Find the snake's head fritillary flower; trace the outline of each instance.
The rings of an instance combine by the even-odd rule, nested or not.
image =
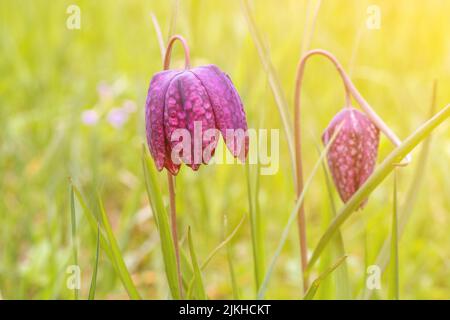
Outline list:
[[[241,100],[229,77],[216,66],[208,65],[180,71],[174,70],[163,71],[154,75],[151,81],[146,102],[146,124],[147,140],[151,154],[155,161],[158,170],[162,170],[164,167],[174,175],[178,173],[181,163],[184,162],[194,170],[198,169],[201,164],[207,164],[213,155],[217,144],[219,130],[234,157],[239,157],[242,161],[246,158],[248,150],[247,121]],[[190,135],[190,150],[179,153],[173,152],[185,137],[180,137],[179,132],[180,128]]]
[[[335,185],[342,200],[346,203],[351,197],[361,186],[373,172],[376,163],[379,141],[379,130],[365,114],[353,108],[345,108],[336,115],[329,124],[322,137],[323,143],[328,144],[336,129],[341,125],[340,130],[337,134],[328,151],[327,156],[328,163]],[[364,207],[367,202],[367,199],[360,204],[360,208]]]

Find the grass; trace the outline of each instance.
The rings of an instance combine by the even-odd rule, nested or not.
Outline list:
[[[344,256],[339,259],[330,267],[326,270],[318,277],[312,282],[308,290],[303,298],[305,300],[312,300],[314,297],[320,285],[331,273],[337,269],[345,262],[346,256]]]
[[[206,300],[207,297],[203,283],[202,277],[201,270],[196,257],[195,251],[191,234],[191,230],[192,229],[188,228],[188,240],[189,248],[193,269],[194,271],[192,285],[188,286],[187,297],[189,299],[195,299]]]
[[[75,204],[73,187],[71,185],[70,190],[70,197],[71,219],[71,232],[72,238],[73,258],[73,262],[75,266],[78,266],[78,253],[77,242],[76,215]],[[74,299],[78,301],[79,295],[79,288],[76,287],[72,290],[74,290]]]
[[[95,299],[95,295],[97,279],[98,265],[100,253],[100,226],[98,226],[97,231],[97,241],[95,258],[94,269],[92,276],[89,292],[88,298],[89,300],[93,300]]]
[[[162,254],[164,258],[165,271],[173,299],[180,299],[182,290],[179,285],[177,271],[175,249],[170,230],[167,211],[163,205],[161,193],[156,182],[155,171],[151,163],[144,146],[143,147],[142,157],[143,165],[143,171],[146,182],[147,191],[149,203],[151,204],[152,210],[155,215],[156,222],[160,239]]]
[[[250,175],[250,167],[249,162],[245,164],[246,169],[246,173],[247,187],[249,210],[251,235],[253,258],[254,273],[255,279],[255,284],[256,292],[259,292],[263,279],[265,270],[264,253],[264,240],[262,237],[262,229],[260,213],[258,202],[258,183],[252,183]],[[256,170],[256,174],[258,178],[259,175],[259,168],[257,165]],[[252,185],[255,185],[255,191],[252,190]]]
[[[343,300],[350,299],[352,296],[349,279],[347,261],[342,261],[341,265],[337,268],[334,274],[335,278],[335,298]],[[337,213],[333,190],[332,182],[329,174],[327,168],[325,158],[322,162],[322,167],[325,179],[325,183],[327,190],[329,201],[329,205],[331,214],[329,218],[325,220],[327,227],[334,217],[335,218]],[[345,248],[342,235],[340,231],[341,230],[337,230],[336,235],[333,240],[333,245],[332,252],[329,252],[330,256],[327,262],[322,269],[326,269],[328,264],[333,258],[336,259],[345,256]],[[333,292],[331,289],[326,290]],[[320,151],[319,147],[316,148]]]
[[[389,286],[388,298],[394,300],[399,300],[399,261],[398,252],[399,248],[398,241],[398,211],[397,188],[397,174],[398,176],[397,169],[394,172],[393,202],[393,209],[391,230],[391,240],[390,261]]]
[[[417,196],[420,192],[423,181],[427,171],[427,164],[429,155],[431,139],[431,134],[425,140],[418,156],[415,160],[417,164],[414,174],[401,210],[401,216],[398,218],[399,222],[398,230],[400,238],[404,231],[410,217],[414,209],[414,206],[416,202]],[[391,239],[389,236],[385,241],[376,259],[376,265],[378,265],[384,270],[388,265],[390,258],[390,254],[389,250],[391,245]],[[430,118],[435,112],[436,106],[437,82],[434,80],[431,97],[431,102],[428,114]],[[370,298],[372,292],[365,289],[362,297],[366,299]]]
[[[326,155],[326,153],[333,142],[341,127],[337,127],[334,133],[326,147],[321,153],[310,175],[306,181],[303,190],[299,196],[294,208],[290,214],[289,218],[286,224],[274,255],[273,256],[269,265],[268,270],[264,276],[264,280],[258,292],[257,299],[263,299],[267,290],[268,284],[274,270],[277,261],[286,242],[288,237],[289,231],[295,219],[297,213],[304,200],[307,191],[317,171]]]
[[[136,300],[141,299],[140,295],[137,290],[132,280],[126,265],[124,261],[117,242],[115,238],[101,199],[98,196],[98,202],[101,215],[101,220],[104,228],[105,228],[109,244],[113,257],[113,262],[121,279],[126,290],[130,298]]]
[[[287,223],[296,205],[292,129],[292,110],[295,70],[303,49],[323,48],[335,54],[351,74],[356,86],[379,114],[405,142],[395,149],[382,137],[375,174],[346,206],[340,200],[322,162],[317,165],[316,140],[343,104],[341,85],[331,66],[318,60],[310,62],[304,88],[302,131],[308,133],[303,142],[305,177],[316,171],[304,198],[310,259],[310,280],[320,279],[318,290],[307,298],[393,298],[390,264],[393,214],[392,166],[405,151],[412,149],[413,163],[398,170],[401,176],[396,185],[397,196],[398,290],[401,299],[421,298],[444,299],[450,295],[450,279],[446,265],[450,240],[448,229],[450,223],[448,111],[427,122],[450,101],[450,84],[448,34],[450,23],[445,16],[450,4],[439,1],[376,1],[382,12],[381,30],[365,28],[366,8],[373,2],[351,0],[343,7],[336,1],[285,1],[281,7],[277,1],[156,1],[135,2],[77,1],[82,13],[81,30],[69,30],[65,27],[66,9],[72,2],[63,0],[50,7],[43,1],[0,1],[0,193],[0,296],[4,299],[74,299],[75,291],[66,287],[68,265],[76,263],[82,272],[78,299],[163,299],[180,297],[180,289],[187,293],[191,281],[194,297],[255,299],[255,287],[268,298],[303,299],[297,233]],[[279,171],[273,176],[260,176],[256,165],[245,166],[203,165],[197,173],[184,166],[177,178],[177,205],[179,222],[183,289],[178,286],[167,214],[168,197],[165,173],[157,173],[147,151],[142,153],[145,136],[143,108],[151,75],[161,70],[161,44],[173,33],[183,34],[190,46],[193,66],[214,63],[230,75],[243,100],[250,128],[280,129]],[[369,291],[364,287],[367,266],[378,264],[383,272],[382,289]],[[136,106],[122,126],[113,126],[109,119],[110,112],[130,102]],[[429,84],[436,77],[442,90],[435,96],[436,111],[429,113]],[[92,126],[81,121],[85,110],[97,110],[101,118]],[[182,50],[176,45],[171,66],[183,67]],[[370,193],[369,202],[363,211],[352,211],[353,204]],[[411,32],[411,20],[425,26]],[[67,177],[72,179],[68,190]]]

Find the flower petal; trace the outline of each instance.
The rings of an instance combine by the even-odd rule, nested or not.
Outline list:
[[[213,110],[206,91],[201,82],[192,72],[183,72],[175,77],[169,86],[165,97],[166,103],[164,118],[166,140],[170,146],[170,149],[175,151],[170,155],[172,160],[176,163],[184,162],[194,170],[198,169],[201,163],[208,163],[217,144],[217,138],[204,135],[205,130],[215,130],[215,120]],[[211,152],[206,152],[202,152],[208,147]],[[182,147],[183,144],[184,146],[181,151],[177,146]],[[185,137],[184,133],[189,134],[189,137]],[[187,138],[191,141],[182,141]],[[191,151],[186,153],[183,151]]]
[[[365,182],[372,173],[374,169],[376,162],[378,150],[379,142],[379,136],[380,132],[378,128],[373,124],[367,116],[360,112],[355,112],[354,114],[358,121],[357,121],[360,126],[361,130],[360,134],[361,138],[361,149],[363,150],[360,169],[359,175],[359,179],[358,183],[359,187]]]
[[[164,115],[165,95],[170,82],[179,71],[171,71],[165,71],[155,74],[151,80],[146,101],[146,112],[145,116],[147,141],[151,154],[155,161],[157,169],[161,171],[165,163],[166,145],[164,131]]]
[[[215,65],[209,65],[195,68],[191,70],[201,81],[206,90],[212,105],[216,121],[216,126],[221,132],[229,149],[235,157],[240,157],[243,161],[247,155],[248,149],[247,122],[242,102],[236,90],[229,77],[224,73]],[[231,135],[232,130],[234,130],[234,134]]]
[[[336,128],[341,123],[343,123],[341,129],[329,150],[327,156],[329,167],[335,184],[341,198],[346,203],[367,179],[373,171],[375,166],[377,156],[379,137],[379,131],[366,115],[353,108],[346,108],[337,114],[330,123],[322,137],[324,144],[328,143]],[[363,207],[367,201],[366,199],[359,207]]]

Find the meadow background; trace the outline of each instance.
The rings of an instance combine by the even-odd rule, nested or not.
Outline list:
[[[282,129],[282,125],[270,82],[240,1],[181,0],[177,1],[50,1],[0,0],[0,297],[4,299],[73,299],[74,292],[66,287],[68,265],[74,264],[71,224],[70,178],[82,192],[89,206],[96,212],[96,190],[100,195],[131,277],[141,296],[146,299],[166,299],[169,295],[160,248],[160,240],[148,202],[142,166],[142,145],[145,141],[144,106],[149,82],[154,73],[161,70],[161,54],[150,13],[156,16],[166,41],[170,32],[183,35],[190,45],[192,66],[214,63],[230,75],[242,98],[250,127]],[[316,47],[330,50],[340,60],[368,102],[402,139],[429,118],[432,81],[438,79],[437,109],[450,102],[450,0],[397,1],[323,0],[314,23],[312,17],[319,1],[250,1],[250,11],[272,65],[272,69],[291,117],[296,66],[303,50]],[[450,297],[450,131],[448,121],[433,133],[425,167],[417,169],[418,161],[399,171],[398,198],[402,208],[417,171],[423,178],[408,209],[411,216],[399,245],[400,298],[441,299]],[[245,166],[240,165],[211,165],[194,172],[184,166],[177,178],[178,232],[184,237],[190,225],[198,260],[202,262],[249,211]],[[389,177],[373,192],[365,209],[354,214],[341,230],[344,239],[351,296],[356,298],[365,284],[366,266],[373,264],[391,226],[393,178]],[[309,173],[318,156],[316,145],[326,125],[345,103],[342,86],[333,66],[318,57],[308,64],[305,80],[302,126],[305,176]],[[296,199],[285,135],[280,129],[280,165],[278,174],[256,178],[256,168],[252,165],[250,179],[253,191],[257,189],[262,228],[260,239],[264,254],[261,262],[267,267]],[[215,255],[203,272],[203,281],[209,298],[255,298],[255,282],[249,220],[247,216],[233,239]],[[267,297],[277,299],[301,299],[298,236],[294,225],[276,266],[268,288]],[[75,200],[77,256],[82,278],[79,298],[87,298],[95,263],[97,234],[88,224],[79,203]],[[315,178],[306,198],[308,244],[311,250],[330,221],[330,203],[322,169]],[[101,249],[95,297],[99,299],[129,298],[113,266]],[[366,27],[367,7],[373,3],[381,8],[381,29],[372,31]],[[75,3],[81,8],[81,30],[66,29],[67,7]],[[334,298],[336,289],[331,275],[321,286],[316,298]],[[392,150],[391,143],[382,136],[378,161]],[[177,44],[173,53],[172,67],[183,66],[183,55]],[[157,176],[167,204],[166,177],[161,173]],[[386,298],[387,280],[384,275],[381,289],[373,298]],[[237,286],[233,292],[230,270],[234,273]],[[413,160],[419,158],[420,145],[413,153]],[[327,262],[321,260],[313,275]],[[339,198],[334,194],[335,205],[342,206]]]

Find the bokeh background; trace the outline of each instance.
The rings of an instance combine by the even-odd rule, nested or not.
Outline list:
[[[280,165],[277,175],[259,177],[259,204],[262,218],[265,264],[272,256],[295,200],[295,195],[288,149],[270,83],[260,58],[240,1],[181,0],[177,1],[86,1],[0,0],[0,296],[4,299],[72,299],[74,293],[66,287],[67,267],[73,263],[70,216],[69,177],[82,189],[89,203],[95,202],[95,190],[99,191],[133,280],[145,299],[166,299],[168,295],[157,231],[147,200],[141,162],[142,145],[145,141],[144,106],[149,82],[153,74],[161,69],[161,55],[150,13],[156,16],[166,41],[169,33],[182,34],[190,44],[192,65],[214,63],[230,75],[243,100],[250,127],[280,129]],[[291,116],[296,66],[303,49],[319,47],[332,51],[351,74],[356,85],[372,106],[401,138],[406,137],[429,117],[432,81],[438,79],[437,109],[450,102],[450,18],[450,0],[410,1],[324,0],[320,5],[315,24],[312,18],[319,1],[250,1],[250,10],[270,59]],[[409,222],[400,243],[400,298],[450,298],[450,129],[447,121],[433,135],[421,188],[416,192]],[[243,165],[210,165],[194,173],[185,166],[177,178],[179,225],[181,237],[191,225],[199,261],[203,260],[224,238],[224,214],[231,229],[249,211],[245,173]],[[367,208],[354,214],[342,227],[352,294],[355,298],[365,284],[365,267],[373,263],[391,227],[393,178],[389,178],[371,195]],[[304,166],[307,175],[317,158],[316,145],[324,128],[344,102],[342,86],[334,67],[318,57],[310,62],[306,72],[302,123],[304,136]],[[298,237],[294,226],[271,279],[267,297],[278,299],[296,299],[301,298]],[[230,245],[240,298],[255,298],[255,287],[249,222],[247,218]],[[329,204],[323,172],[318,173],[306,198],[308,248],[313,248],[329,221]],[[77,229],[78,259],[82,277],[80,298],[87,297],[96,251],[96,233],[90,228],[77,204]],[[204,282],[210,299],[233,298],[226,250],[221,250],[204,271]],[[102,252],[100,256],[96,297],[104,299],[128,298],[111,264]],[[402,205],[412,181],[417,162],[399,171],[399,200]],[[67,6],[77,4],[81,10],[81,29],[72,31],[66,27]],[[378,5],[381,11],[380,29],[373,30],[366,27],[368,5]],[[321,287],[317,298],[334,298],[332,282]],[[179,68],[183,63],[183,53],[178,45],[174,48],[172,65]],[[381,141],[379,161],[392,150],[392,146],[384,136]],[[382,288],[374,297],[386,298],[386,280],[383,276]],[[160,185],[167,196],[165,174],[159,174]],[[252,166],[252,181],[256,180],[256,170]],[[417,159],[420,145],[412,155]],[[335,194],[337,206],[343,205]]]

